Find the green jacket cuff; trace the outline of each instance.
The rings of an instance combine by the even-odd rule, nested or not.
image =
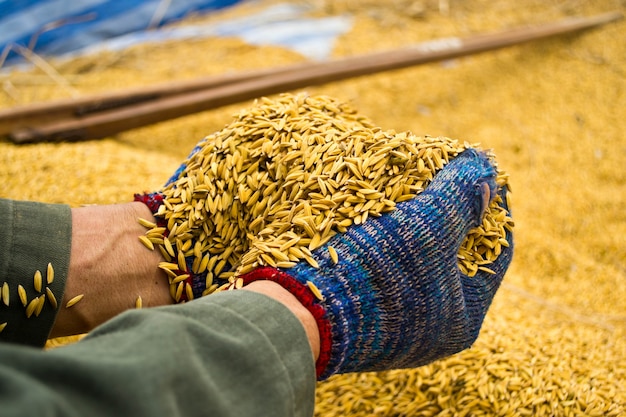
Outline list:
[[[0,235],[0,284],[2,288],[0,306],[0,327],[4,326],[0,336],[0,341],[37,346],[43,346],[48,338],[62,300],[69,267],[71,243],[71,208],[66,205],[0,199],[0,218],[4,218]],[[37,285],[34,278],[36,271],[41,271],[41,286]],[[47,274],[49,263],[54,271],[52,282]]]

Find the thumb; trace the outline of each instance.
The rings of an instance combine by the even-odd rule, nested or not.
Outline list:
[[[429,232],[434,240],[440,244],[442,248],[451,248],[458,249],[469,230],[481,224],[483,215],[489,203],[496,193],[497,188],[496,179],[496,171],[486,155],[473,149],[468,149],[449,162],[443,169],[439,171],[424,191],[412,200],[398,204],[397,208],[406,216],[416,219],[418,217],[428,219]]]

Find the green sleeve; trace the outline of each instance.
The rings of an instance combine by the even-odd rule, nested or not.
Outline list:
[[[0,402],[3,416],[46,415],[79,416],[262,416],[309,416],[313,415],[315,380],[314,362],[305,332],[299,321],[285,306],[266,296],[248,291],[240,290],[211,295],[182,305],[128,311],[96,329],[80,342],[48,351],[9,344],[0,344]]]
[[[46,296],[46,287],[59,304],[62,300],[68,271],[71,243],[71,211],[69,206],[61,204],[50,204],[0,199],[0,288],[4,287],[5,292],[0,299],[0,326],[5,326],[0,334],[0,341],[39,346],[44,345],[53,326],[59,306],[55,308],[50,296]],[[42,308],[27,317],[26,311],[29,304],[39,297],[44,297]],[[35,287],[33,278],[37,270],[41,271],[43,284],[38,292]],[[54,270],[54,280],[47,284],[47,268],[49,262]],[[22,286],[26,295],[26,307],[22,302],[18,292],[18,285]]]

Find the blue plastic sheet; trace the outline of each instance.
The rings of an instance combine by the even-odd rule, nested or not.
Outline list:
[[[165,24],[182,18],[196,12],[206,13],[235,4],[237,0],[208,1],[204,0],[172,0],[168,3],[161,0],[83,0],[79,1],[65,0],[0,0],[0,53],[12,45],[21,45],[45,56],[68,56],[96,51],[100,49],[120,50],[139,43],[187,39],[213,36],[238,37],[253,45],[277,45],[289,48],[313,60],[322,60],[329,56],[336,37],[350,29],[353,20],[347,16],[334,16],[314,19],[306,17],[307,7],[303,5],[287,3],[273,5],[253,15],[233,19],[210,25],[164,26]],[[11,47],[4,66],[22,62],[20,54]]]
[[[0,0],[0,53],[6,53],[6,65],[20,60],[19,47],[30,48],[36,53],[44,55],[60,55],[88,47],[108,39],[131,33],[135,33],[166,24],[197,12],[207,12],[223,8],[239,2],[241,0],[174,0],[170,1],[156,0]]]

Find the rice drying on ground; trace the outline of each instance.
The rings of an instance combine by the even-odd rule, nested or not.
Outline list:
[[[626,102],[626,57],[623,44],[624,20],[593,30],[450,61],[334,83],[304,90],[305,94],[337,97],[360,111],[384,130],[409,131],[420,137],[450,137],[495,151],[513,192],[516,250],[513,262],[487,316],[479,338],[472,348],[419,369],[335,376],[317,386],[316,416],[427,416],[442,415],[617,416],[626,414],[626,222],[625,119],[621,110]],[[135,192],[159,190],[200,139],[225,127],[234,114],[253,103],[244,103],[124,133],[99,141],[21,146],[0,142],[1,197],[83,205],[130,201]],[[306,59],[292,51],[273,46],[255,47],[236,39],[210,39],[139,46],[116,54],[108,53],[66,61],[48,61],[66,82],[60,83],[40,69],[16,71],[2,75],[1,107],[221,73],[302,62]],[[626,12],[623,2],[608,0],[589,2],[527,1],[411,1],[355,2],[339,0],[307,2],[312,17],[348,13],[353,17],[352,29],[335,42],[333,54],[337,57],[393,48],[442,37],[463,36],[616,10]],[[261,10],[276,1],[245,3],[199,21],[212,22]],[[66,339],[49,341],[50,346],[71,342]]]

